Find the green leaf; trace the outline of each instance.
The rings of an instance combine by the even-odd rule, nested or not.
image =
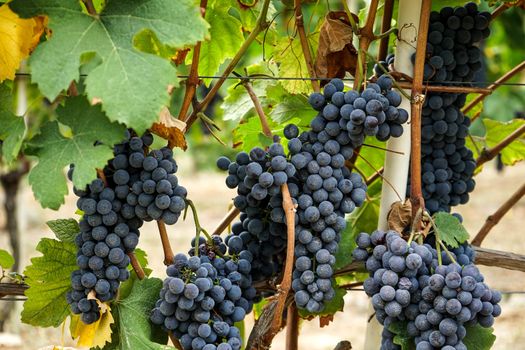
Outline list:
[[[224,120],[238,121],[245,117],[255,114],[254,109],[254,104],[246,90],[241,84],[230,86],[227,91],[228,94],[221,105],[224,112]],[[257,80],[252,83],[253,90],[263,107],[267,104],[265,96],[266,94],[266,89],[270,82],[266,80]]]
[[[74,243],[63,242],[47,238],[43,238],[37,245],[36,250],[44,255],[31,259],[31,265],[27,266],[24,272],[29,289],[25,293],[28,299],[24,303],[24,308],[21,315],[22,322],[41,327],[58,327],[70,313],[69,307],[66,300],[66,294],[70,289],[70,274],[77,269],[76,260],[77,249]]]
[[[149,317],[151,311],[154,307],[162,285],[162,281],[157,278],[148,278],[141,280],[134,280],[130,293],[127,296],[116,301],[112,309],[113,314],[116,321],[116,329],[113,329],[113,333],[112,342],[104,347],[104,350],[116,349],[123,350],[164,350],[173,349],[172,347],[159,343],[166,343],[167,339],[167,334],[152,326]]]
[[[12,104],[12,89],[5,84],[0,84],[0,140],[4,142],[1,145],[1,154],[5,161],[9,164],[16,160],[21,148],[26,128],[23,118],[14,115],[11,110]]]
[[[464,242],[469,238],[469,234],[460,222],[458,218],[448,213],[443,212],[439,212],[433,215],[435,225],[435,229],[437,229],[440,239],[448,246],[453,248],[457,248],[460,244]]]
[[[64,242],[69,242],[74,243],[76,235],[80,232],[79,226],[77,220],[71,218],[69,219],[63,219],[51,220],[46,222],[47,226],[53,231],[58,239]]]
[[[491,350],[497,337],[493,334],[494,328],[484,328],[479,325],[471,326],[466,326],[466,335],[463,341],[467,348],[467,349],[486,350]]]
[[[406,322],[397,321],[390,324],[388,330],[395,334],[393,341],[395,345],[396,344],[401,346],[401,350],[415,350],[415,344],[414,339],[408,335],[407,326]]]
[[[42,126],[41,133],[30,141],[32,146],[36,149],[35,154],[39,159],[38,163],[29,174],[29,180],[36,198],[40,201],[43,207],[58,209],[64,201],[64,197],[68,192],[63,169],[70,164],[75,164],[75,170],[73,174],[73,182],[76,188],[83,188],[96,178],[96,168],[103,168],[109,159],[113,157],[113,145],[123,140],[125,130],[124,126],[109,121],[101,110],[99,106],[91,106],[83,96],[69,98],[64,106],[57,109],[58,121],[71,128],[72,136],[67,138],[60,133],[59,124],[55,121],[48,122]],[[94,145],[96,141],[104,144]]]
[[[343,311],[344,307],[344,297],[347,292],[344,288],[335,287],[335,295],[332,300],[324,303],[324,309],[319,313],[310,313],[304,309],[299,309],[299,314],[302,318],[306,318],[310,316],[324,316],[333,315],[339,311]]]
[[[308,77],[309,73],[307,68],[299,38],[297,37],[287,40],[283,40],[274,48],[274,59],[279,65],[279,76],[284,77]],[[281,81],[282,86],[288,91],[293,94],[304,93],[312,93],[312,88],[310,80],[292,80],[294,79]],[[318,36],[317,33],[310,33],[308,39],[312,52],[316,52],[318,43],[316,40]]]
[[[0,267],[3,269],[8,269],[12,267],[15,262],[15,261],[12,255],[7,251],[3,249],[0,249]]]
[[[374,137],[366,137],[363,145],[361,148],[360,155],[356,161],[356,168],[363,174],[367,177],[369,177],[374,174],[383,167],[384,162],[386,154],[386,142],[379,141]],[[406,129],[405,132],[409,133],[410,129]]]
[[[263,309],[268,302],[268,299],[266,298],[262,298],[261,300],[253,305],[253,309],[254,319],[256,320],[261,316]]]
[[[379,212],[380,200],[378,196],[366,201],[360,208],[356,208],[352,214],[347,218],[347,225],[344,231],[343,231],[341,240],[339,244],[339,248],[335,255],[336,259],[334,270],[340,269],[350,264],[353,260],[351,252],[356,247],[355,238],[359,232],[365,232],[369,233],[375,230],[377,227]]]
[[[15,0],[8,5],[23,18],[46,14],[49,18],[49,28],[54,33],[47,41],[39,45],[33,53],[29,61],[32,71],[32,78],[46,97],[52,100],[74,80],[79,81],[79,61],[82,54],[93,51],[102,59],[102,63],[90,73],[85,81],[89,98],[98,98],[102,100],[104,109],[111,120],[122,122],[141,133],[158,119],[158,114],[169,102],[168,86],[177,84],[176,70],[169,61],[158,56],[139,51],[133,45],[133,39],[136,34],[144,30],[153,31],[161,42],[172,47],[180,48],[202,40],[206,37],[208,25],[201,16],[198,8],[192,0],[152,0],[116,1],[108,2],[99,16],[91,16],[83,12],[78,1],[48,0]]]
[[[217,75],[220,65],[228,59],[232,59],[244,41],[244,37],[242,31],[242,24],[238,19],[229,14],[229,6],[225,6],[221,1],[217,0],[208,4],[205,16],[206,21],[210,24],[210,39],[201,43],[201,47],[199,63],[199,74],[206,76]],[[207,86],[212,80],[211,78],[202,79]]]
[[[286,123],[290,120],[294,118],[300,118],[302,123],[309,123],[316,116],[318,112],[313,109],[308,102],[308,99],[303,95],[299,94],[297,95],[290,95],[286,97],[271,110],[270,116],[272,120],[279,124]]]
[[[254,147],[266,147],[273,143],[273,138],[266,137],[262,132],[262,127],[258,117],[251,117],[245,122],[240,124],[233,132],[234,140],[234,145],[240,145],[241,149],[245,151],[249,151]],[[284,137],[284,125],[277,125],[270,119],[268,122],[272,135],[280,137],[284,148],[286,149],[287,145],[287,141]],[[296,124],[301,121],[297,118],[290,120],[290,123]]]
[[[488,119],[483,119],[483,122],[487,131],[485,138],[486,147],[490,148],[500,143],[504,139],[519,128],[525,126],[525,120],[521,119],[514,119],[509,122],[504,122]],[[502,161],[505,165],[513,165],[516,163],[525,159],[525,136],[522,135],[507,146],[501,151]]]

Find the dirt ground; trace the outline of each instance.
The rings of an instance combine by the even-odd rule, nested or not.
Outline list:
[[[496,268],[481,267],[486,279],[491,286],[504,292],[503,312],[495,324],[496,343],[493,349],[500,350],[525,350],[525,273]],[[319,329],[317,320],[302,323],[300,332],[299,349],[318,350],[333,349],[340,340],[349,340],[353,345],[353,349],[362,349],[366,330],[368,315],[368,303],[366,295],[358,290],[347,294],[344,311],[336,314],[333,322],[329,326]],[[488,215],[495,211],[525,179],[525,164],[506,169],[503,173],[497,173],[494,169],[493,164],[489,164],[486,170],[476,178],[477,187],[468,204],[457,209],[465,218],[465,224],[472,237],[479,229]],[[183,171],[180,175],[180,183],[185,185],[198,210],[202,226],[211,230],[218,224],[226,211],[232,197],[232,192],[223,185],[223,175],[215,173],[197,173]],[[35,247],[41,237],[53,237],[52,232],[46,227],[45,222],[51,219],[73,217],[75,198],[68,195],[65,205],[57,212],[42,209],[33,198],[30,188],[26,184],[21,194],[19,204],[19,214],[23,245],[21,266],[27,265],[30,258],[36,256]],[[6,333],[0,335],[0,350],[15,350],[52,349],[52,345],[74,346],[67,333],[63,336],[60,329],[40,329],[21,324],[16,313],[7,326]],[[484,243],[485,247],[525,254],[524,226],[525,222],[525,198],[503,218],[499,225],[495,227]],[[143,228],[139,247],[147,251],[154,276],[163,277],[162,251],[155,224],[148,224]],[[189,213],[189,218],[169,228],[170,239],[175,251],[184,252],[188,250],[190,240],[194,233],[193,221]],[[284,334],[280,333],[276,338],[271,349],[280,350],[284,349]],[[6,233],[0,229],[0,247],[7,247]],[[5,219],[0,212],[0,228],[4,226]],[[181,164],[180,169],[191,169],[190,165]],[[16,305],[19,315],[22,305],[19,301]],[[248,317],[247,325],[249,330],[253,321]]]

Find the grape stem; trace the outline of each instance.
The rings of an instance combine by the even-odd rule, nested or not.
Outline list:
[[[198,70],[202,41],[198,41],[194,47],[191,66],[189,76],[186,81],[186,85],[185,94],[182,103],[181,108],[179,112],[178,119],[182,120],[186,116],[192,101],[195,95],[197,87],[199,83]],[[200,6],[201,14],[204,19],[206,10],[208,0],[200,0]]]
[[[82,2],[85,6],[88,13],[93,16],[97,16],[97,12],[96,11],[92,0],[82,0]]]
[[[488,216],[484,224],[476,236],[472,241],[471,244],[476,246],[480,246],[483,241],[493,227],[498,224],[502,217],[525,195],[525,182],[515,193],[496,210],[492,215]]]
[[[199,245],[200,235],[202,232],[205,236],[209,244],[210,244],[214,247],[214,251],[220,256],[222,257],[222,254],[217,250],[213,244],[213,240],[211,236],[200,224],[198,213],[194,204],[191,200],[186,199],[187,206],[184,215],[184,219],[186,218],[187,210],[188,206],[191,209],[195,225],[196,234],[195,235],[195,243],[194,252],[195,256],[199,256]]]
[[[226,215],[221,221],[217,227],[212,233],[212,235],[220,235],[231,223],[239,214],[240,213],[239,209],[234,206],[233,206]]]
[[[359,38],[358,61],[358,66],[356,70],[354,83],[353,88],[355,91],[359,91],[362,83],[366,74],[366,58],[368,54],[368,50],[371,43],[375,37],[373,30],[379,2],[379,0],[371,0],[365,24],[362,28],[359,29]]]
[[[137,256],[132,252],[126,253],[130,259],[130,262],[133,268],[133,269],[137,275],[138,279],[141,280],[145,278],[145,274],[143,269],[136,257]]]
[[[171,330],[170,332],[169,330],[168,335],[171,341],[174,345],[176,349],[181,350],[183,350],[183,348],[179,341],[175,336]]]
[[[287,230],[287,247],[285,265],[282,281],[278,287],[278,295],[277,293],[278,302],[276,306],[275,318],[273,320],[271,327],[271,333],[276,334],[279,330],[282,323],[282,317],[284,313],[285,304],[291,287],[292,273],[294,262],[295,230],[295,208],[287,184],[280,185],[283,199],[283,208],[285,213]]]
[[[269,126],[268,121],[261,104],[258,98],[253,89],[252,85],[248,79],[243,79],[241,82],[247,91],[253,103],[261,124],[263,134],[270,139],[272,136],[272,132]]]
[[[294,0],[294,6],[295,22],[301,45],[305,61],[310,77],[315,78],[316,74],[312,57],[311,50],[305,30],[302,11],[301,4],[301,0]],[[320,91],[320,85],[318,80],[312,79],[310,81],[313,89],[316,93]]]
[[[287,309],[286,337],[286,350],[298,350],[299,323],[299,317],[295,303],[291,302]]]
[[[442,265],[441,252],[441,248],[444,248],[443,249],[453,263],[457,263],[454,257],[453,257],[448,249],[442,241],[439,235],[439,230],[435,224],[434,220],[433,219],[427,212],[424,213],[425,218],[429,220],[432,226],[436,239],[436,248],[438,255],[438,259],[439,265]]]
[[[158,220],[157,223],[158,228],[161,239],[162,247],[163,245],[164,259],[164,264],[167,266],[173,263],[174,254],[169,241],[167,233],[165,224],[162,220]]]

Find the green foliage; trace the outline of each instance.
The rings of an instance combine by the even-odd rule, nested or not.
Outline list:
[[[266,147],[273,143],[273,139],[263,134],[261,130],[261,123],[258,117],[251,117],[245,122],[240,124],[239,127],[234,130],[234,144],[239,145],[242,150],[247,151],[251,150],[254,147]],[[285,141],[283,133],[284,129],[284,125],[280,125],[268,120],[269,127],[273,135],[279,136],[283,142]],[[289,122],[294,123],[299,121],[298,119],[294,119]]]
[[[12,163],[17,158],[23,142],[24,135],[26,130],[23,118],[15,116],[11,111],[12,105],[12,89],[5,84],[0,84],[0,140],[4,142],[1,145],[0,154],[8,164]]]
[[[467,332],[465,337],[463,341],[467,348],[467,349],[486,350],[491,350],[497,337],[493,334],[494,328],[484,328],[479,325],[471,326],[466,325],[465,327]]]
[[[36,198],[40,201],[43,207],[54,209],[58,209],[64,201],[64,196],[68,191],[63,169],[70,164],[75,164],[75,170],[73,176],[73,183],[78,188],[83,188],[96,178],[96,168],[103,168],[109,159],[113,157],[112,146],[123,140],[125,128],[121,125],[109,121],[101,110],[100,106],[90,106],[87,100],[83,97],[74,97],[67,100],[65,105],[57,108],[58,121],[71,129],[72,135],[68,138],[60,132],[59,123],[55,121],[48,122],[42,126],[41,133],[30,141],[34,153],[39,159],[38,163],[29,174],[29,180]],[[94,145],[97,140],[103,144]]]
[[[225,6],[218,0],[216,0],[208,3],[205,20],[210,24],[210,39],[202,43],[201,47],[199,63],[199,74],[205,76],[212,76],[218,73],[220,65],[228,59],[232,58],[238,50],[243,42],[244,38],[241,30],[242,26],[241,22],[230,14],[227,6]],[[212,80],[211,78],[202,79],[208,86]]]
[[[12,267],[15,262],[15,261],[12,255],[7,251],[3,249],[0,249],[0,268],[4,269],[8,269]]]
[[[129,294],[117,300],[112,308],[112,312],[115,319],[115,323],[113,327],[112,342],[103,348],[105,350],[117,349],[122,350],[133,350],[137,349],[152,350],[163,350],[172,349],[172,347],[162,344],[167,342],[167,334],[152,326],[149,320],[149,315],[154,306],[162,285],[162,281],[157,278],[147,278],[142,280],[134,279]]]
[[[245,117],[256,114],[253,103],[245,88],[240,84],[236,84],[229,87],[227,91],[228,93],[221,106],[221,108],[224,112],[224,120],[238,121]],[[266,94],[266,89],[270,82],[266,80],[257,80],[252,83],[253,92],[258,98],[262,106],[268,105],[265,98]]]
[[[46,222],[47,226],[54,232],[56,236],[60,241],[74,243],[76,235],[80,232],[80,229],[77,220],[71,218],[69,219],[63,219],[51,220]]]
[[[483,148],[491,148],[498,144],[504,139],[521,127],[525,126],[525,120],[521,119],[514,119],[509,122],[504,122],[488,119],[483,119],[483,123],[486,130],[486,133],[484,137],[473,137],[471,141],[468,137],[467,141],[467,145],[473,152],[473,153],[478,155]],[[501,151],[501,156],[502,162],[506,165],[513,165],[516,163],[525,159],[525,138],[523,135],[516,139]]]
[[[41,327],[58,327],[70,313],[69,306],[66,300],[66,293],[71,288],[70,283],[70,276],[73,271],[77,269],[76,260],[76,255],[77,249],[74,243],[58,241],[53,239],[43,238],[37,245],[36,250],[44,255],[31,259],[31,265],[27,266],[24,272],[29,289],[25,293],[28,299],[24,303],[24,308],[21,315],[22,322]]]
[[[408,335],[407,326],[406,322],[397,321],[392,323],[391,324],[388,329],[391,332],[395,334],[393,341],[395,345],[396,344],[401,346],[401,350],[415,350],[415,343],[413,338]]]
[[[79,2],[54,0],[35,0],[31,1],[15,0],[9,6],[23,18],[46,14],[49,18],[49,26],[53,33],[52,37],[44,43],[39,45],[31,56],[32,78],[39,86],[42,93],[51,100],[55,99],[62,90],[67,88],[71,81],[79,79],[79,60],[81,55],[88,52],[96,52],[103,62],[90,72],[86,80],[86,90],[90,99],[97,98],[101,99],[105,110],[111,120],[122,122],[141,133],[155,121],[160,110],[169,103],[168,86],[177,84],[176,71],[168,61],[160,57],[139,51],[133,47],[133,39],[136,34],[146,29],[153,31],[160,41],[172,47],[180,48],[204,39],[207,34],[208,25],[202,18],[197,8],[191,0],[170,1],[166,0],[139,0],[131,2],[108,2],[98,17],[90,16],[83,12]]]
[[[299,95],[289,95],[283,98],[283,100],[275,106],[271,112],[270,116],[274,122],[279,123],[288,123],[292,119],[296,118],[300,118],[302,124],[309,124],[312,119],[317,115],[317,111],[316,111],[309,105],[308,100],[304,95],[297,94]]]
[[[469,234],[460,222],[458,218],[448,213],[444,212],[437,212],[433,217],[435,226],[434,229],[437,230],[436,234],[438,234],[440,239],[448,246],[453,248],[457,248],[460,244],[464,242],[469,238]]]

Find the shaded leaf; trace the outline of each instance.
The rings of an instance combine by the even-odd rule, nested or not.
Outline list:
[[[355,76],[357,61],[357,52],[352,43],[353,36],[353,32],[346,12],[341,11],[329,12],[325,18],[320,30],[319,39],[319,45],[317,51],[317,56],[315,62],[315,69],[317,76],[324,77],[335,77],[344,78],[346,71]],[[357,16],[353,15],[355,22],[359,22]]]
[[[0,267],[3,269],[8,269],[12,267],[15,262],[15,261],[12,255],[7,251],[3,249],[0,249]]]
[[[514,119],[509,122],[502,122],[485,118],[483,122],[487,131],[485,138],[486,147],[490,148],[500,143],[504,139],[519,128],[525,126],[525,120],[521,119]],[[513,165],[516,163],[525,159],[525,134],[523,134],[507,146],[502,150],[501,155],[502,162],[506,165]]]
[[[66,137],[62,135],[57,121],[50,121],[43,125],[40,134],[31,139],[30,143],[35,149],[35,154],[39,160],[36,166],[32,168],[29,174],[29,180],[36,198],[44,207],[58,209],[64,201],[64,196],[68,191],[63,169],[70,164],[74,164],[73,182],[76,188],[83,188],[96,178],[96,168],[103,168],[109,159],[113,158],[113,145],[121,141],[124,137],[125,127],[109,121],[101,110],[100,106],[90,106],[87,100],[81,96],[66,99],[66,104],[57,108],[58,121],[71,128],[71,137]],[[98,140],[101,144],[94,145]]]
[[[23,17],[31,17],[37,15],[48,15],[50,28],[53,34],[51,38],[37,47],[30,59],[33,81],[37,83],[42,93],[50,100],[54,100],[62,90],[66,89],[73,80],[79,81],[79,59],[84,53],[95,52],[103,62],[90,72],[85,81],[87,94],[91,100],[97,98],[103,102],[103,107],[111,120],[121,122],[134,129],[140,134],[153,123],[161,109],[169,103],[168,87],[177,85],[176,71],[169,61],[158,56],[139,51],[133,45],[133,39],[136,34],[144,30],[151,30],[161,42],[171,47],[180,48],[204,39],[207,34],[208,25],[201,16],[198,7],[190,0],[138,0],[131,2],[108,2],[102,11],[98,16],[91,16],[83,12],[79,2],[55,0],[15,0],[8,4],[16,12]]]
[[[66,294],[70,289],[70,274],[77,269],[76,260],[77,246],[72,243],[59,241],[47,238],[43,238],[37,245],[36,250],[44,255],[37,257],[31,259],[31,265],[27,266],[24,272],[29,289],[25,293],[28,299],[24,303],[24,308],[21,315],[22,322],[41,327],[57,327],[64,321],[67,316],[71,314],[66,299]]]
[[[463,341],[467,348],[468,349],[484,350],[488,350],[492,349],[495,341],[497,337],[493,334],[494,328],[484,328],[479,325],[471,326],[465,326],[467,332],[465,337]]]
[[[154,123],[150,129],[151,132],[167,140],[168,140],[168,147],[172,148],[174,147],[178,147],[184,150],[188,149],[186,141],[184,134],[186,130],[186,123],[180,120],[173,117],[167,107],[164,107],[160,114],[160,118],[158,122]]]
[[[457,248],[460,244],[464,242],[469,238],[469,234],[460,222],[458,218],[448,213],[444,212],[439,212],[433,215],[435,225],[435,229],[437,229],[440,239],[448,246],[453,248]]]
[[[80,232],[79,226],[77,220],[70,218],[72,219],[63,219],[51,220],[46,222],[47,226],[53,231],[58,239],[64,242],[74,243],[76,235]]]
[[[5,161],[9,164],[16,160],[22,145],[26,128],[23,117],[15,116],[12,112],[12,90],[5,84],[0,84],[0,140],[3,141],[1,148],[1,154]]]
[[[391,323],[388,329],[391,332],[395,334],[393,341],[397,345],[401,346],[401,350],[415,350],[415,344],[414,339],[408,335],[407,326],[407,322],[396,321],[396,322]]]
[[[221,109],[225,111],[224,120],[238,121],[245,117],[256,114],[255,113],[253,102],[246,90],[242,85],[233,85],[228,88],[226,97],[221,105]],[[266,80],[257,80],[252,82],[252,87],[255,94],[259,99],[260,103],[264,107],[267,103],[265,98],[266,94],[266,89],[270,82]]]

